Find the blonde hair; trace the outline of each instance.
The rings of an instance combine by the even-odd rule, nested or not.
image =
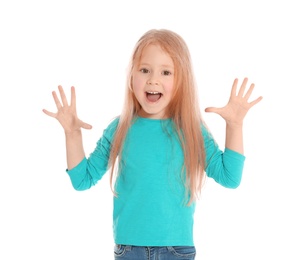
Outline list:
[[[201,116],[197,93],[197,89],[194,77],[190,53],[186,44],[181,36],[169,30],[163,29],[158,30],[154,29],[148,31],[138,40],[131,57],[128,69],[127,82],[124,105],[115,134],[110,155],[109,165],[111,166],[111,174],[110,179],[111,187],[113,191],[114,170],[117,159],[120,155],[127,132],[133,120],[139,113],[141,107],[132,90],[132,77],[134,68],[141,58],[144,48],[150,45],[158,45],[172,58],[174,65],[174,90],[172,98],[167,109],[167,116],[173,120],[184,154],[184,159],[183,172],[185,172],[185,182],[186,194],[189,195],[189,204],[197,198],[201,190],[205,175],[204,173],[205,165],[205,153],[204,144],[201,127],[204,123]]]

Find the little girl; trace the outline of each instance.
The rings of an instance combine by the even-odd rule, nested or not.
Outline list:
[[[249,103],[248,100],[254,88],[254,83],[247,88],[247,77],[243,81],[240,87],[237,91],[238,79],[234,80],[229,101],[223,108],[208,108],[204,111],[218,113],[226,121],[226,136],[224,152],[219,148],[201,116],[189,50],[183,39],[177,34],[169,30],[150,30],[141,37],[134,48],[129,67],[124,106],[121,115],[112,120],[104,131],[93,152],[87,158],[84,153],[81,129],[89,129],[93,127],[77,118],[75,88],[71,87],[71,101],[69,106],[62,87],[58,87],[61,99],[53,92],[53,97],[58,111],[53,113],[43,109],[44,113],[57,119],[64,129],[66,139],[67,159],[67,170],[73,186],[77,190],[85,190],[96,184],[106,172],[110,172],[111,185],[114,195],[113,229],[115,245],[114,250],[115,259],[124,260],[144,260],[195,259],[196,251],[193,239],[193,219],[196,202],[206,176],[213,178],[216,182],[228,188],[236,188],[240,185],[245,158],[243,154],[243,120],[249,109],[260,101],[262,96]]]

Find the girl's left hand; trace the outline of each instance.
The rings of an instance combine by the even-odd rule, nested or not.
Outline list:
[[[245,77],[237,94],[237,89],[238,79],[236,78],[233,83],[230,98],[226,106],[220,108],[212,107],[205,108],[205,112],[212,112],[220,115],[225,120],[227,124],[236,125],[243,125],[243,120],[250,108],[262,100],[262,96],[259,97],[251,102],[248,102],[248,100],[251,95],[255,85],[252,83],[245,93],[246,88],[248,80],[249,79]]]

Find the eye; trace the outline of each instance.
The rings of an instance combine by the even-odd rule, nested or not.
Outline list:
[[[166,76],[171,75],[171,72],[166,70],[165,70],[161,73]]]
[[[149,70],[145,68],[143,68],[139,70],[141,71],[139,72],[145,73],[149,73]]]

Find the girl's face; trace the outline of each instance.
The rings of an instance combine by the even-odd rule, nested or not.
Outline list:
[[[134,67],[132,79],[132,86],[134,94],[142,108],[139,114],[139,116],[156,119],[163,119],[166,115],[166,109],[171,99],[172,95],[174,80],[174,64],[170,56],[157,45],[150,45],[143,50],[140,62]]]

